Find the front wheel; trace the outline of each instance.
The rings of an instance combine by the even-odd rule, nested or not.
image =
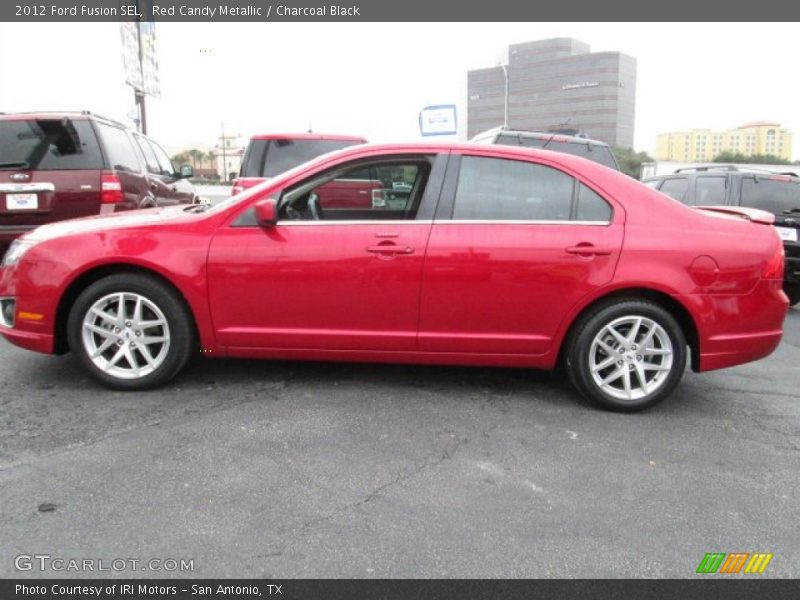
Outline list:
[[[94,283],[81,293],[73,305],[68,318],[67,331],[70,348],[94,377],[110,387],[126,390],[142,390],[162,385],[174,377],[187,363],[193,344],[193,329],[187,308],[174,290],[155,278],[139,274],[128,273],[109,276]]]
[[[687,354],[685,337],[680,326],[670,313],[657,304],[635,299],[623,299],[599,307],[582,317],[570,337],[566,354],[567,372],[573,384],[584,397],[606,409],[623,412],[635,412],[652,406],[666,398],[679,382],[685,369]]]

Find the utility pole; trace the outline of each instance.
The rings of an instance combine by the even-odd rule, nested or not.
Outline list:
[[[221,125],[221,135],[218,139],[220,140],[220,145],[222,150],[223,166],[223,171],[222,176],[223,181],[228,181],[227,150],[227,140],[234,140],[238,138],[238,135],[232,135],[226,136],[224,129],[224,122]]]
[[[139,111],[140,127],[141,133],[145,135],[147,134],[146,112],[145,101],[145,95],[144,91],[136,90],[134,87],[135,101]],[[138,43],[139,65],[142,76],[143,88],[144,86],[144,77],[143,54],[142,38],[141,31],[142,23],[140,19],[136,24],[137,39]]]

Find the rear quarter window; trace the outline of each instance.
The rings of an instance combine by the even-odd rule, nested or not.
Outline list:
[[[141,172],[141,166],[129,135],[125,130],[102,123],[98,123],[98,131],[102,139],[110,168],[121,171],[136,172]]]
[[[103,160],[94,130],[88,120],[64,118],[60,119],[44,119],[0,120],[0,165],[5,164],[26,163],[33,170],[99,170],[103,168]]]

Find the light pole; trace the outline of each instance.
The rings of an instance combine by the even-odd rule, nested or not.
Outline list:
[[[509,99],[509,84],[508,69],[508,65],[501,62],[499,65],[502,68],[504,76],[504,113],[503,128],[506,129],[508,128]]]

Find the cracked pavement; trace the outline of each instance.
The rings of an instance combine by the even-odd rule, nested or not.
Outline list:
[[[800,558],[800,479],[800,311],[793,309],[787,319],[785,340],[775,355],[756,363],[703,375],[688,373],[671,399],[647,413],[631,415],[608,414],[583,405],[565,380],[543,373],[518,370],[319,363],[198,360],[169,387],[139,394],[108,391],[86,378],[73,357],[47,357],[0,344],[0,577],[89,576],[93,573],[17,572],[13,560],[17,554],[44,554],[64,558],[193,558],[196,577],[690,577],[706,552],[773,552],[767,576],[796,576]],[[120,576],[173,576],[181,573],[123,571]],[[56,504],[52,513],[37,510],[44,503]]]

